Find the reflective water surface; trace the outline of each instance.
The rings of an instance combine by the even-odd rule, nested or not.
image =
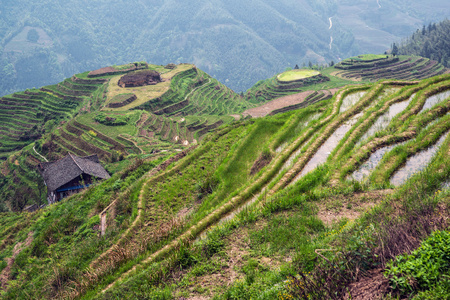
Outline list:
[[[360,91],[362,92],[358,92],[350,94],[346,96],[345,97],[342,102],[339,113],[343,113],[359,101],[367,92],[365,91]]]
[[[299,180],[303,176],[314,169],[319,165],[325,163],[328,157],[331,153],[336,147],[345,135],[363,114],[364,113],[359,113],[348,120],[337,129],[325,142],[308,162],[300,173],[294,178],[293,183]]]
[[[393,118],[400,113],[404,111],[404,110],[410,103],[415,94],[413,94],[409,99],[404,101],[392,104],[386,112],[378,118],[375,122],[368,130],[360,139],[357,144],[360,144],[369,137],[375,134],[375,133],[384,129],[388,126]]]
[[[354,172],[350,177],[358,181],[362,181],[369,176],[371,172],[375,169],[381,160],[385,153],[389,152],[391,150],[395,147],[403,144],[404,143],[400,143],[381,148],[372,153],[366,162],[359,167],[359,169]]]
[[[443,134],[435,144],[427,149],[416,154],[408,159],[405,166],[404,166],[394,173],[390,180],[390,181],[394,186],[398,186],[404,183],[410,177],[414,174],[424,169],[430,162],[434,155],[438,150],[441,145],[444,141],[448,134],[448,133]]]
[[[420,112],[422,112],[427,109],[428,109],[441,102],[450,96],[450,90],[448,90],[434,95],[428,98],[425,103],[423,107]]]

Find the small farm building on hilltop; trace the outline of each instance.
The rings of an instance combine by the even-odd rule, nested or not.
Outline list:
[[[68,196],[78,192],[92,184],[94,180],[107,179],[111,177],[104,168],[100,164],[97,155],[95,155],[84,157],[79,157],[69,153],[68,155],[58,161],[42,163],[38,166],[39,171],[42,176],[47,187],[47,199],[49,204],[52,204]]]

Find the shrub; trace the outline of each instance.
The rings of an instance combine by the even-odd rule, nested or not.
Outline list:
[[[95,121],[108,126],[118,126],[125,125],[129,122],[129,118],[128,116],[118,115],[107,115],[103,113],[100,113],[95,116]]]
[[[388,263],[385,275],[389,277],[392,288],[398,290],[402,293],[412,292],[416,287],[422,290],[426,290],[435,286],[439,281],[443,273],[448,273],[450,270],[450,233],[446,231],[436,231],[415,250],[409,255],[400,255],[395,260]]]

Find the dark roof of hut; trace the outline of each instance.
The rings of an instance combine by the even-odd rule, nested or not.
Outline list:
[[[107,179],[111,177],[103,167],[102,167],[96,154],[85,157],[79,157],[69,153],[68,155],[58,161],[42,163],[39,166],[39,171],[43,177],[49,191],[53,191],[84,173],[102,179]]]

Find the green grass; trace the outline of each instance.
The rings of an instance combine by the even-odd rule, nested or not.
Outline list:
[[[343,179],[341,173],[351,171],[374,147],[359,148],[354,145],[375,120],[392,103],[417,92],[410,106],[385,129],[368,139],[365,144],[387,136],[393,137],[379,144],[388,144],[409,130],[416,139],[406,144],[400,150],[408,155],[433,143],[448,127],[448,102],[441,103],[423,114],[419,114],[425,98],[449,87],[449,76],[445,75],[403,88],[401,94],[391,95],[384,92],[393,84],[389,82],[347,87],[330,100],[326,100],[305,108],[259,119],[231,122],[229,103],[255,105],[257,101],[298,91],[294,85],[277,85],[276,78],[264,81],[250,91],[250,97],[240,98],[223,87],[209,84],[190,95],[196,115],[156,116],[151,114],[146,122],[139,122],[145,111],[114,112],[129,117],[129,123],[123,126],[105,126],[94,121],[97,112],[80,112],[72,122],[53,132],[55,140],[65,142],[59,135],[82,140],[105,149],[114,145],[108,138],[119,140],[130,150],[135,142],[146,154],[130,154],[126,160],[108,164],[106,169],[116,172],[109,180],[102,182],[85,192],[22,218],[12,214],[0,214],[0,270],[5,268],[6,258],[10,257],[16,244],[25,240],[29,232],[33,231],[34,241],[18,255],[12,269],[10,287],[1,296],[6,299],[25,298],[67,298],[77,291],[82,299],[119,298],[171,299],[196,295],[218,299],[275,298],[288,299],[287,295],[298,298],[301,292],[296,284],[307,275],[316,287],[310,293],[314,299],[327,299],[327,288],[345,287],[355,279],[355,270],[365,271],[382,267],[383,261],[392,258],[379,252],[392,246],[390,236],[396,245],[402,245],[394,235],[397,229],[407,228],[413,242],[423,239],[435,229],[427,220],[435,222],[439,211],[447,210],[448,193],[439,191],[441,185],[450,179],[449,137],[445,142],[426,170],[415,175],[403,186],[396,189],[392,195],[373,200],[369,188],[379,188],[385,185],[370,186]],[[180,145],[140,136],[140,129],[150,129],[169,142],[175,135],[192,137],[220,120],[228,122],[200,139],[199,144],[184,157],[150,176],[146,173],[161,163],[162,159],[151,161],[161,154],[149,153],[151,149],[168,150],[167,155]],[[357,113],[367,109],[365,113],[351,129],[325,163],[303,177],[294,184],[288,184],[300,167],[336,129]],[[14,172],[19,173],[16,178],[25,185],[33,183],[32,178],[23,175],[31,170],[32,161],[26,157],[33,151],[29,145],[24,152],[15,154],[15,158],[2,163],[0,180],[14,183]],[[162,105],[179,102],[179,97],[192,91],[195,76],[186,81],[175,79],[177,92],[167,95]],[[360,90],[368,90],[366,96],[353,107],[339,115],[339,108],[345,95]],[[105,237],[98,237],[99,213],[116,199],[108,214],[108,228]],[[328,281],[323,281],[323,271],[331,265],[314,251],[318,249],[334,249],[321,252],[340,272]],[[316,90],[344,84],[345,80],[332,77],[330,81],[308,87]],[[259,158],[271,157],[271,162],[253,175],[250,171]],[[218,223],[221,218],[244,204],[250,204],[228,222]],[[284,164],[299,149],[299,156],[294,167],[281,171]],[[361,217],[355,221],[346,220],[346,209]],[[38,151],[53,138],[49,135],[36,144]],[[366,214],[361,214],[366,204],[380,206]],[[337,221],[324,224],[322,219],[335,213]],[[102,92],[97,91],[90,103],[102,101]],[[116,284],[103,295],[100,291],[117,280]],[[355,198],[361,195],[369,197],[358,205]],[[131,161],[132,157],[148,158],[147,162]],[[378,177],[388,176],[387,168],[382,168]],[[425,129],[426,124],[440,118],[439,122]],[[89,127],[98,137],[88,138]],[[394,257],[398,248],[390,248]],[[253,204],[249,203],[255,196],[259,196]],[[195,242],[202,232],[207,234]],[[440,293],[432,287],[430,293]],[[331,290],[339,295],[343,290]],[[333,68],[322,71],[329,74]],[[223,281],[213,279],[224,277]]]
[[[130,118],[127,124],[122,126],[109,126],[98,123],[94,119],[97,113],[91,113],[79,115],[76,119],[79,123],[84,124],[88,126],[93,128],[103,134],[113,139],[116,139],[118,135],[123,134],[128,134],[132,136],[135,136],[137,132],[135,125],[140,118],[142,111],[133,111],[129,112],[124,112],[122,113]],[[108,112],[102,112],[107,115],[108,115]],[[114,112],[113,115],[118,113]]]

